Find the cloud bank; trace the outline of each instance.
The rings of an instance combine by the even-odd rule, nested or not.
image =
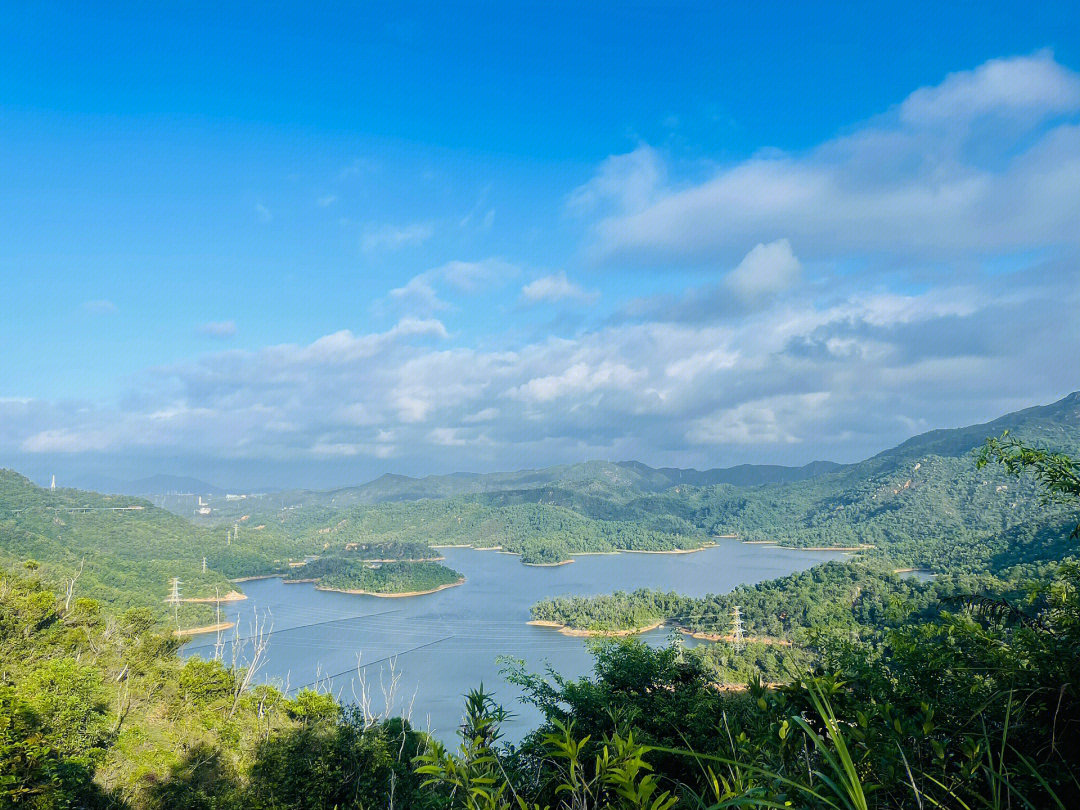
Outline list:
[[[144,370],[118,402],[0,399],[0,451],[24,457],[147,454],[271,462],[349,465],[351,481],[385,470],[412,473],[535,466],[594,457],[701,466],[757,461],[803,463],[819,456],[852,461],[923,430],[985,419],[1080,388],[1075,361],[1080,301],[1080,76],[1041,53],[992,61],[913,92],[882,115],[802,153],[763,153],[686,180],[661,152],[646,143],[602,161],[591,179],[566,196],[567,208],[584,223],[587,249],[613,279],[630,267],[684,281],[637,297],[587,291],[561,271],[509,286],[529,263],[497,258],[446,263],[410,277],[372,307],[396,322],[384,331],[337,331],[303,343],[219,352]],[[490,294],[504,288],[506,311],[535,316],[541,303],[587,313],[571,330],[460,337],[443,322],[490,305]],[[364,251],[390,251],[432,237],[430,225],[372,225],[361,239]],[[206,334],[228,337],[234,323],[204,324]],[[681,277],[672,275],[681,264],[707,269]]]
[[[787,237],[803,253],[817,258],[882,252],[894,257],[938,258],[1080,244],[1080,129],[1075,118],[1080,109],[1080,76],[1058,64],[1048,51],[1029,56],[995,60],[970,71],[950,75],[939,85],[913,91],[897,108],[847,134],[801,154],[767,153],[721,168],[700,183],[674,184],[664,181],[669,173],[658,153],[646,144],[629,154],[609,158],[593,178],[569,197],[574,210],[607,210],[593,229],[593,252],[602,261],[674,262],[730,259],[751,245]]]

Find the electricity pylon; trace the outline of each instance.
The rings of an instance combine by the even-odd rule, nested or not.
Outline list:
[[[167,602],[174,606],[174,620],[179,628],[178,615],[178,609],[180,602],[180,586],[181,582],[178,577],[173,577],[171,580],[171,592]]]
[[[734,646],[739,646],[743,643],[744,637],[744,631],[740,608],[737,604],[732,610],[731,640]]]

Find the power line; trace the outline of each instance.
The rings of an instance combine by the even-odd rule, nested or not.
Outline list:
[[[454,638],[453,634],[408,649],[400,652],[391,654],[367,663],[359,663],[355,666],[337,673],[330,675],[323,676],[312,681],[296,687],[292,687],[289,691],[297,691],[315,685],[324,681],[331,681],[345,674],[396,658],[437,644]]]
[[[359,619],[401,612],[402,608],[369,614],[365,614],[324,621],[292,626],[275,630],[260,634],[260,638],[280,632],[289,632],[289,631],[330,624],[355,619]],[[185,646],[184,650],[192,650],[218,646],[216,642],[214,643],[205,643],[201,645]],[[223,643],[236,643],[251,640],[252,636],[241,638],[228,639]]]

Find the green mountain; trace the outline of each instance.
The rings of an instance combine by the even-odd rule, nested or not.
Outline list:
[[[278,518],[332,542],[392,542],[500,545],[533,562],[558,562],[579,551],[689,548],[719,534],[804,547],[867,547],[899,564],[944,570],[991,570],[1019,562],[1059,558],[1065,544],[1067,517],[1055,509],[1041,509],[1033,481],[1010,479],[997,469],[976,470],[974,453],[986,439],[1007,430],[1033,444],[1072,453],[1080,447],[1080,394],[1072,394],[1057,403],[1016,412],[984,424],[923,434],[862,462],[843,466],[818,463],[801,468],[747,467],[708,471],[654,469],[642,464],[596,462],[515,473],[418,479],[384,478],[362,488],[307,494],[290,508],[277,511]],[[236,509],[258,509],[258,501],[247,500]],[[463,488],[483,490],[452,494]],[[406,490],[418,497],[404,500]]]
[[[95,598],[120,608],[148,607],[159,617],[176,614],[166,603],[174,576],[180,580],[181,599],[205,599],[235,589],[226,578],[282,569],[292,556],[301,556],[311,549],[279,526],[244,523],[242,527],[213,529],[195,526],[187,520],[139,498],[63,488],[54,490],[39,487],[15,472],[0,469],[0,563],[33,570],[61,591],[74,579],[73,595]],[[179,613],[190,622],[213,616],[210,605],[184,602]]]
[[[297,490],[250,495],[241,501],[227,501],[219,497],[211,498],[212,516],[206,523],[227,521],[254,509],[263,510],[285,506],[323,507],[337,509],[390,502],[453,498],[468,495],[548,489],[562,489],[602,498],[623,499],[640,494],[661,492],[676,486],[726,484],[750,486],[801,480],[844,466],[833,462],[818,461],[799,467],[748,464],[707,470],[650,467],[640,462],[594,461],[539,469],[480,474],[462,472],[416,478],[389,473],[362,485],[328,490]],[[192,513],[186,501],[177,511],[187,516]]]
[[[1068,516],[1058,508],[1041,509],[1034,481],[1012,479],[995,469],[975,469],[975,453],[987,438],[1006,431],[1033,445],[1074,455],[1080,450],[1080,393],[1073,393],[1057,402],[1012,413],[983,424],[922,434],[860,463],[798,482],[747,489],[714,487],[687,494],[692,521],[715,533],[735,533],[744,538],[804,546],[856,546],[868,544],[887,552],[898,562],[935,568],[990,569],[1015,562],[1057,558],[1066,542]]]

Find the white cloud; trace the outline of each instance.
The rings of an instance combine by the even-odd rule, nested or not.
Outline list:
[[[759,243],[745,256],[739,264],[727,277],[727,282],[737,293],[745,298],[756,298],[763,295],[779,293],[793,286],[800,279],[801,265],[786,238],[767,244]]]
[[[331,194],[318,198],[317,205],[324,208],[334,205],[339,199],[337,195]]]
[[[643,369],[634,369],[623,363],[604,360],[594,365],[582,360],[559,373],[535,377],[508,392],[510,396],[530,402],[547,402],[570,395],[595,392],[599,389],[624,390],[648,377],[648,372]]]
[[[456,346],[438,319],[406,318],[384,332],[358,334],[342,329],[306,344],[224,351],[142,373],[138,394],[121,409],[89,403],[0,401],[0,450],[30,454],[200,453],[217,459],[394,461],[419,473],[440,465],[460,469],[572,461],[590,457],[631,458],[682,465],[858,456],[905,438],[912,424],[961,424],[974,416],[989,417],[1011,405],[1062,393],[1060,347],[1080,344],[1080,328],[1068,316],[1080,303],[1080,289],[1066,271],[1045,272],[1058,286],[1047,289],[1030,274],[996,276],[980,287],[940,286],[919,294],[874,291],[821,299],[780,297],[738,319],[718,323],[662,322],[624,323],[525,343],[513,350]]]
[[[230,338],[236,335],[238,330],[235,321],[231,320],[226,321],[208,322],[199,325],[199,331],[201,334],[220,339]]]
[[[460,290],[467,292],[485,291],[503,284],[520,273],[520,269],[515,265],[502,259],[494,257],[477,261],[451,261],[428,272],[428,276],[439,279]]]
[[[1080,125],[1075,121],[1077,76],[1043,55],[995,61],[918,91],[878,119],[801,154],[764,153],[722,168],[702,182],[669,181],[663,158],[647,145],[607,161],[567,203],[576,212],[597,217],[595,236],[602,255],[695,262],[696,286],[636,300],[599,326],[576,321],[565,336],[530,337],[525,328],[501,334],[450,333],[436,312],[492,306],[489,294],[522,272],[501,258],[449,262],[415,276],[389,293],[382,303],[407,316],[383,332],[332,331],[310,342],[217,352],[142,372],[120,405],[0,397],[0,449],[7,455],[182,454],[294,465],[297,461],[411,471],[534,466],[600,456],[697,467],[757,460],[797,464],[819,456],[849,461],[902,440],[916,427],[971,423],[1066,393],[1074,347],[1080,345],[1080,246],[1075,227],[1080,206]],[[561,272],[529,280],[519,295],[523,302],[596,299]],[[369,228],[372,249],[388,249],[429,238],[431,229],[386,225]],[[1020,250],[1030,257],[984,269],[979,254]]]
[[[428,315],[440,311],[454,309],[452,305],[441,297],[440,288],[449,288],[456,293],[480,294],[489,292],[504,285],[508,279],[515,277],[521,272],[517,266],[498,258],[489,258],[477,261],[451,261],[412,277],[405,285],[391,290],[385,301],[377,301],[375,305],[376,312],[383,310],[386,303],[393,303],[398,310]]]
[[[417,311],[428,313],[449,309],[450,305],[439,298],[437,293],[425,275],[419,275],[412,278],[407,284],[397,288],[391,289],[388,295],[390,299],[401,305],[410,311]]]
[[[743,403],[731,408],[722,409],[693,422],[686,437],[695,444],[745,445],[766,444],[793,444],[801,441],[800,434],[806,432],[798,429],[809,421],[814,421],[814,415],[826,408],[829,396],[828,392],[817,392],[808,394],[775,396]]]
[[[113,444],[112,438],[105,431],[72,431],[64,429],[56,429],[43,431],[28,437],[21,444],[21,450],[30,453],[79,453],[107,449]]]
[[[1028,119],[1073,112],[1080,108],[1080,77],[1056,63],[1050,51],[1042,51],[1032,56],[993,59],[973,70],[951,73],[940,85],[920,89],[911,94],[900,107],[900,117],[904,122],[921,125],[946,123],[952,125],[984,115],[1014,116]]]
[[[563,271],[536,279],[524,286],[521,293],[522,299],[530,303],[553,303],[570,300],[586,303],[594,302],[599,297],[599,293],[587,291],[575,283],[571,282]]]
[[[723,167],[704,182],[674,185],[661,184],[664,171],[655,152],[646,147],[606,160],[594,178],[571,195],[572,204],[591,209],[601,199],[618,205],[595,224],[595,249],[601,258],[662,262],[673,261],[729,260],[756,242],[766,243],[784,233],[810,256],[842,256],[881,252],[896,256],[956,256],[1080,244],[1080,196],[1075,190],[1080,184],[1080,77],[1043,52],[1031,57],[991,61],[971,71],[951,75],[939,85],[915,91],[893,112],[804,153],[767,153]],[[976,118],[990,114],[1010,118],[1010,127],[979,128],[977,138],[969,137]]]
[[[434,444],[446,447],[462,447],[468,444],[468,440],[462,436],[459,428],[436,428],[429,432],[428,439]]]
[[[613,201],[624,211],[635,211],[645,208],[653,199],[657,191],[666,179],[666,168],[658,152],[648,145],[643,144],[632,152],[607,158],[592,179],[577,189],[570,195],[567,204],[571,211],[585,213],[608,201]]]
[[[265,223],[270,223],[273,219],[273,214],[268,208],[268,207],[261,203],[256,203],[255,207],[255,211],[260,222]]]
[[[385,251],[393,251],[411,244],[421,243],[429,239],[435,231],[430,224],[422,223],[413,223],[405,225],[398,225],[388,224],[368,226],[361,240],[362,249],[366,252]]]
[[[420,319],[407,317],[400,320],[398,324],[385,334],[391,337],[421,336],[447,339],[449,335],[443,323],[435,319]]]

